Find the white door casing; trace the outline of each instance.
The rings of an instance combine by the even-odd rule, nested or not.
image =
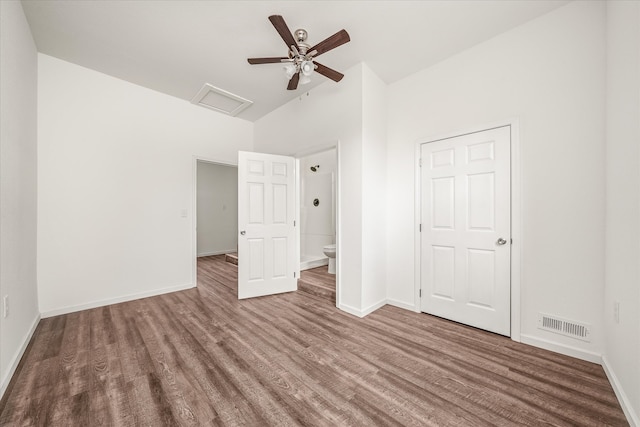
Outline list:
[[[492,129],[421,144],[421,267],[421,311],[504,335],[510,336],[510,302],[511,298],[510,279],[511,206],[510,187],[510,126]]]
[[[238,171],[238,229],[240,234],[238,241],[238,298],[240,299],[293,291],[297,290],[297,280],[293,274],[297,269],[296,263],[294,223],[295,217],[295,159],[291,157],[249,152],[239,152]]]

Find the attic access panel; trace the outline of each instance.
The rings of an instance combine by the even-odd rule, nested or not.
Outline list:
[[[192,100],[191,103],[223,113],[231,116],[235,116],[245,109],[252,105],[254,101],[251,101],[214,86],[206,82],[201,89]]]

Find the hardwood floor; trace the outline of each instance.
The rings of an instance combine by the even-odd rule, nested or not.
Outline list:
[[[335,305],[336,301],[336,276],[328,273],[328,267],[326,266],[319,267],[307,270],[301,271],[300,278],[298,284],[298,290],[302,291],[326,300]]]
[[[601,366],[516,343],[506,338],[426,315],[386,306],[361,320],[338,310],[328,300],[302,291],[241,301],[236,298],[237,268],[219,255],[198,260],[198,288],[42,320],[0,405],[0,425],[77,426],[247,425],[252,426],[316,425],[321,426],[400,426],[628,425]]]

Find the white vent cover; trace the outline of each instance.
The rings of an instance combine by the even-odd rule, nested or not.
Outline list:
[[[253,102],[216,87],[206,82],[202,88],[190,102],[228,115],[235,116],[239,113],[253,104]]]
[[[590,325],[574,321],[568,320],[542,313],[538,313],[538,328],[585,341],[590,342],[590,337],[591,333],[590,329]]]

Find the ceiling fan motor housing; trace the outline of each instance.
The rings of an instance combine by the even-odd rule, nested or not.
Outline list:
[[[308,34],[306,30],[302,29],[297,29],[294,33],[295,36],[298,43],[306,41]]]
[[[300,55],[306,55],[310,46],[310,45],[305,42],[308,36],[307,30],[301,29],[297,29],[294,33],[297,43],[297,48]],[[295,56],[295,52],[291,53]]]

